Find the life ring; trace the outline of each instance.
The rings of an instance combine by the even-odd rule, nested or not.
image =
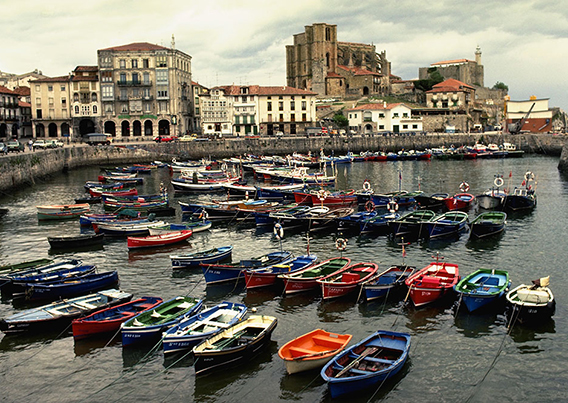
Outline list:
[[[174,156],[172,159],[172,163],[176,164],[175,163],[177,162],[177,160]]]
[[[317,196],[320,201],[324,201],[327,197],[327,192],[324,190],[322,189],[317,192]]]
[[[221,168],[222,171],[226,171],[227,169],[227,165],[224,161],[224,163],[222,163]]]
[[[375,203],[371,200],[370,200],[365,203],[365,209],[367,212],[371,212],[375,210]]]
[[[500,177],[496,177],[498,178],[495,178],[494,183],[496,187],[500,187],[501,186],[504,184],[504,180]]]
[[[281,224],[280,223],[276,223],[273,230],[274,234],[278,239],[282,239],[284,235],[284,230]]]
[[[398,211],[399,206],[397,202],[393,200],[392,200],[388,202],[387,207],[388,211],[392,213]]]
[[[367,191],[371,190],[371,185],[369,181],[367,180],[366,179],[363,183],[363,188],[366,192]]]
[[[199,216],[199,219],[203,219],[205,222],[208,218],[208,214],[206,210],[204,209],[202,209]]]
[[[336,248],[341,251],[342,251],[346,249],[347,241],[346,239],[342,238],[338,238],[335,243]]]
[[[463,192],[467,192],[470,188],[468,183],[466,182],[462,182],[459,187],[459,189]]]
[[[524,177],[526,181],[533,180],[534,180],[534,174],[530,171],[528,171],[526,172]]]

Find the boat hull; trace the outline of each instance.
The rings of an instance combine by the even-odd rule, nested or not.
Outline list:
[[[194,254],[184,255],[170,256],[173,268],[175,269],[192,268],[199,268],[201,264],[211,264],[220,262],[231,259],[233,248],[232,246],[226,246],[205,251],[201,253],[199,252]]]

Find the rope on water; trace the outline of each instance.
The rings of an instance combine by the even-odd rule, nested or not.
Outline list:
[[[67,333],[71,326],[71,322],[62,332],[53,339],[49,340],[49,342],[45,342],[41,348],[33,354],[27,358],[20,361],[13,366],[14,368],[19,366],[34,357],[45,349],[51,342],[60,338],[63,334]]]

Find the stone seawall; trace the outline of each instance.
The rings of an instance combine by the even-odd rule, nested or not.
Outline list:
[[[342,138],[317,137],[228,139],[160,144],[150,143],[133,143],[127,147],[105,147],[75,146],[43,151],[12,154],[0,158],[0,190],[33,184],[37,178],[71,169],[92,165],[110,166],[114,165],[149,162],[154,160],[169,161],[174,157],[178,159],[225,158],[249,153],[257,155],[283,155],[295,152],[318,154],[322,148],[326,154],[340,155],[351,151],[355,153],[368,150],[397,151],[403,149],[421,149],[468,145],[472,145],[477,142],[501,144],[508,141],[528,153],[542,153],[559,157],[568,140],[568,136],[541,134],[536,135],[526,134],[516,136],[483,133],[485,134],[436,134],[409,136],[386,136]]]

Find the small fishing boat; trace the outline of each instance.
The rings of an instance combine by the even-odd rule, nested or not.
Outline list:
[[[278,352],[279,357],[284,360],[288,374],[292,374],[322,367],[345,348],[352,338],[351,334],[341,334],[329,332],[321,329],[317,329],[298,337],[288,342],[281,347]]]
[[[492,184],[495,186],[485,191],[481,194],[476,196],[476,199],[479,207],[484,209],[491,210],[498,209],[502,208],[504,201],[505,197],[507,194],[505,190],[500,189],[501,186],[503,186],[504,182],[502,175],[495,175],[494,183]]]
[[[324,261],[293,273],[281,274],[277,276],[284,281],[284,288],[285,294],[289,294],[316,289],[319,285],[317,280],[344,268],[348,266],[351,262],[350,258],[336,257]]]
[[[100,310],[92,314],[72,321],[72,327],[73,335],[76,340],[112,333],[116,333],[120,328],[121,324],[139,313],[153,308],[164,301],[158,297],[141,297],[141,298],[112,307]]]
[[[162,338],[164,354],[175,353],[188,350],[219,332],[237,323],[243,318],[247,311],[246,305],[238,303],[227,302],[223,302],[214,306],[184,320],[169,329],[164,333]]]
[[[107,236],[117,236],[121,237],[134,236],[143,236],[149,234],[149,228],[161,226],[167,224],[163,221],[147,221],[145,222],[93,222],[92,225],[95,233],[101,232]]]
[[[378,265],[374,263],[365,262],[367,263],[357,263],[341,269],[329,275],[317,280],[317,282],[321,287],[323,298],[325,300],[344,296],[357,290],[361,285],[363,283],[375,275],[378,270]]]
[[[132,298],[132,294],[127,293],[114,289],[111,289],[91,294],[53,303],[35,308],[24,310],[4,319],[0,320],[0,330],[7,334],[29,332],[35,333],[61,329],[67,327],[73,319],[87,315],[99,310],[126,302]]]
[[[125,322],[121,325],[122,333],[122,345],[127,346],[138,344],[154,342],[159,340],[164,331],[178,323],[184,319],[194,315],[200,311],[203,304],[202,300],[186,296],[179,296],[161,303],[151,310],[142,312]]]
[[[390,225],[391,222],[397,220],[401,218],[400,213],[393,213],[389,212],[384,214],[376,214],[375,216],[364,219],[359,222],[360,230],[361,234],[375,233],[384,235],[392,232]]]
[[[166,224],[161,226],[149,228],[149,235],[157,235],[166,234],[174,232],[178,232],[183,230],[187,231],[191,231],[194,233],[201,232],[210,229],[212,225],[211,221],[199,220],[193,221],[181,224]]]
[[[410,276],[405,282],[409,290],[410,297],[414,305],[418,307],[434,302],[453,292],[453,288],[459,280],[458,264],[444,263],[437,261],[431,263],[422,269]]]
[[[417,210],[408,213],[395,220],[389,222],[389,224],[395,237],[402,237],[419,238],[424,237],[427,233],[427,223],[433,219],[437,214],[431,210]]]
[[[13,294],[14,300],[22,300],[26,302],[48,300],[64,299],[100,290],[112,288],[118,286],[119,282],[118,271],[110,271],[102,273],[93,273],[82,276],[60,280],[38,283],[29,283],[21,284],[22,292],[17,294]]]
[[[245,259],[235,263],[221,264],[201,264],[201,266],[207,285],[231,281],[237,281],[245,276],[244,275],[243,271],[249,269],[258,269],[263,268],[277,264],[284,264],[291,260],[293,257],[292,253],[288,251],[283,251],[281,252],[272,252],[256,258],[249,259]]]
[[[505,229],[507,216],[506,212],[495,211],[490,212],[485,212],[478,215],[470,224],[470,239],[478,239],[485,238],[502,233]]]
[[[296,271],[301,270],[314,264],[317,259],[317,255],[300,255],[285,263],[277,264],[264,268],[254,269],[256,268],[244,270],[245,281],[247,290],[257,288],[269,286],[274,284],[279,274],[288,273],[292,273]]]
[[[404,287],[405,289],[405,280],[417,269],[413,266],[401,265],[396,265],[390,267],[381,273],[374,276],[363,284],[363,294],[367,302],[394,294],[398,290]]]
[[[103,244],[104,236],[103,234],[80,234],[78,235],[54,236],[48,236],[47,238],[51,248],[54,249],[65,249],[82,248],[96,246],[100,246]]]
[[[521,184],[521,187],[515,187],[512,192],[506,195],[503,204],[503,209],[509,211],[529,211],[535,208],[537,204],[535,175],[531,172],[527,171],[524,176],[524,179]],[[534,181],[534,186],[530,183]]]
[[[74,200],[76,204],[85,204],[83,203],[92,204],[99,204],[102,202],[102,198],[100,196],[98,197],[93,197],[91,196],[89,197],[75,198]]]
[[[321,377],[326,380],[332,399],[346,394],[358,392],[363,389],[376,385],[396,375],[402,368],[407,359],[409,353],[411,338],[410,334],[379,330],[355,345],[345,350],[336,356],[321,369]]]
[[[152,235],[140,237],[127,237],[127,245],[129,249],[136,249],[156,247],[166,246],[169,245],[185,241],[194,233],[190,230],[183,230],[181,231],[171,232],[159,235]]]
[[[555,311],[556,301],[551,290],[548,287],[550,280],[549,276],[537,280],[533,280],[531,285],[522,284],[509,291],[506,295],[506,300],[511,309],[510,314],[510,323],[514,323],[518,321],[523,324],[529,324],[533,323],[544,322],[548,320],[554,315]]]
[[[43,258],[33,260],[0,266],[0,289],[4,281],[1,279],[5,276],[13,274],[38,267],[48,265],[53,263],[53,259]]]
[[[195,357],[195,371],[196,375],[200,375],[204,373],[219,369],[228,365],[236,365],[246,360],[250,360],[260,352],[262,348],[267,346],[270,341],[271,335],[277,324],[277,320],[275,317],[263,315],[253,315],[247,319],[236,324],[211,337],[193,348],[193,352]]]
[[[208,264],[217,263],[226,260],[230,260],[232,256],[233,246],[223,246],[221,247],[213,248],[197,252],[181,255],[174,255],[170,256],[173,268],[173,269],[196,268],[200,267],[201,264]]]
[[[81,226],[91,226],[93,221],[94,222],[112,221],[121,220],[125,221],[142,220],[149,221],[151,217],[140,217],[140,213],[133,210],[124,209],[119,211],[115,213],[108,213],[104,214],[96,213],[90,213],[82,214],[79,218],[79,222]]]
[[[445,206],[444,199],[448,198],[450,194],[446,193],[438,192],[440,193],[434,193],[430,195],[421,194],[414,196],[421,209],[435,210],[443,208]]]
[[[431,239],[460,234],[459,233],[467,228],[467,225],[469,221],[469,218],[467,213],[460,211],[449,211],[438,216],[426,223],[428,237]]]
[[[471,194],[467,193],[458,193],[454,195],[445,199],[444,202],[447,209],[451,211],[456,210],[469,210],[475,200],[475,196]]]
[[[87,203],[80,204],[58,205],[44,205],[36,206],[37,210],[37,214],[38,220],[57,220],[78,218],[82,214],[88,213],[90,210],[90,205]]]
[[[481,268],[477,270],[460,280],[454,287],[459,296],[460,306],[463,302],[470,313],[477,310],[495,301],[504,296],[509,289],[511,283],[508,272],[503,270]]]

